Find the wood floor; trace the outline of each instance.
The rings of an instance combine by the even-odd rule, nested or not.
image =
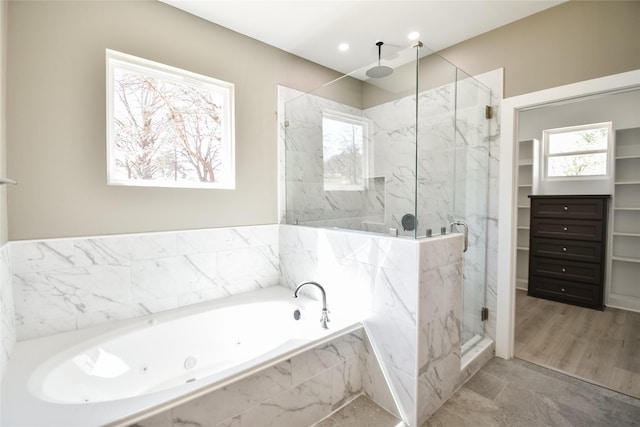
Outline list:
[[[640,313],[610,308],[600,311],[570,305],[527,296],[526,291],[518,290],[516,300],[515,356],[535,364],[567,373],[576,377],[635,397],[640,399]]]

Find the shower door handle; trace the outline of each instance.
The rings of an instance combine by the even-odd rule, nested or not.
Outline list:
[[[467,223],[461,220],[457,220],[453,222],[450,225],[451,232],[453,232],[453,227],[457,225],[465,227],[464,228],[464,248],[463,252],[466,252],[468,248],[468,231],[469,227]]]

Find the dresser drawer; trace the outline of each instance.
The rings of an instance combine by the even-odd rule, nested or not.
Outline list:
[[[532,237],[541,237],[565,239],[573,239],[599,241],[603,240],[603,221],[595,221],[560,219],[531,218],[530,232]]]
[[[556,278],[594,284],[600,283],[602,267],[601,263],[587,263],[549,258],[537,257],[530,258],[530,274]]]
[[[599,309],[603,309],[601,287],[594,285],[578,284],[544,277],[532,276],[529,282],[528,295],[533,296],[540,297]]]
[[[602,243],[598,242],[557,239],[536,238],[532,238],[530,245],[531,256],[539,256],[578,261],[599,263],[602,259]]]
[[[532,216],[548,218],[561,218],[584,219],[590,219],[599,220],[605,218],[605,203],[602,198],[596,199],[592,199],[586,198],[582,199],[578,198],[563,199],[545,198],[532,198],[531,203],[531,210]]]

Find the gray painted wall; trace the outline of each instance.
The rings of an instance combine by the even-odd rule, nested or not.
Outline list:
[[[8,8],[7,85],[7,174],[21,183],[8,189],[8,240],[187,229],[277,222],[277,183],[276,96],[278,83],[307,92],[337,77],[337,73],[154,1],[120,2],[57,2],[35,2],[11,1]],[[236,153],[237,187],[236,191],[113,187],[106,184],[104,48],[110,48],[236,83]],[[444,50],[441,54],[473,75],[505,66],[505,97],[535,90],[640,68],[640,25],[640,2],[579,2],[571,1]],[[345,81],[344,98],[360,92],[357,82]]]

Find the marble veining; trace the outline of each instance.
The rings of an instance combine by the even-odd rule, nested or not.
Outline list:
[[[56,239],[13,242],[9,243],[11,279],[15,303],[16,333],[18,341],[85,327],[113,320],[125,319],[279,284],[280,277],[278,225],[266,225],[100,237]]]
[[[166,410],[161,413],[137,422],[133,427],[214,426],[307,426],[319,421],[363,392],[363,378],[362,361],[367,358],[368,348],[366,335],[360,330],[338,337],[324,345],[311,349],[271,367],[259,371],[252,375],[190,401]]]
[[[291,162],[284,162],[288,168],[281,178],[286,189],[282,204],[287,206],[281,216],[288,221],[322,227],[331,227],[387,233],[390,228],[397,228],[400,235],[413,236],[413,232],[403,230],[401,220],[404,214],[417,212],[418,236],[423,236],[428,228],[436,235],[454,219],[465,219],[470,225],[470,249],[465,255],[464,276],[469,288],[465,291],[464,313],[465,338],[484,333],[484,325],[476,321],[478,308],[485,305],[490,309],[487,332],[494,337],[495,323],[495,301],[497,226],[497,185],[499,137],[499,101],[502,89],[502,69],[471,78],[458,69],[458,81],[446,84],[370,108],[360,110],[328,100],[314,93],[302,93],[281,87],[281,111],[287,111],[282,116],[280,149]],[[352,194],[345,198],[322,190],[322,173],[321,111],[328,108],[337,111],[344,110],[373,122],[373,132],[369,141],[373,155],[369,165],[369,175],[385,182],[377,204],[371,205],[372,197],[361,198]],[[487,121],[484,110],[487,103],[494,107],[494,116]],[[486,283],[486,302],[485,292],[475,290],[475,283]],[[415,121],[416,101],[419,111],[417,125]]]

